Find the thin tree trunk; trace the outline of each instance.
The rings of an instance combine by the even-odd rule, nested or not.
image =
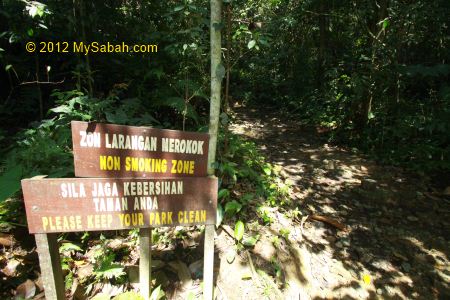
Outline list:
[[[87,75],[88,92],[91,97],[93,96],[93,89],[92,80],[93,82],[91,68],[90,64],[89,55],[84,55],[85,59]],[[85,44],[86,42],[85,26],[84,19],[84,15],[83,0],[79,0],[79,5],[80,17],[82,36],[82,40]]]
[[[224,112],[228,112],[230,106],[229,97],[230,74],[231,70],[231,46],[232,42],[231,29],[232,23],[231,25],[232,14],[231,3],[228,3],[227,8],[227,18],[226,23],[227,21],[226,30],[227,40],[226,73],[225,93],[224,106]]]
[[[325,64],[326,59],[325,58],[325,54],[327,46],[327,30],[326,26],[327,24],[326,19],[327,5],[325,0],[320,0],[320,4],[319,27],[319,45],[318,62],[318,66],[317,85],[320,90],[322,90],[324,85],[323,84],[324,80]]]
[[[211,87],[210,110],[210,118],[209,131],[210,137],[208,159],[208,175],[213,176],[215,172],[214,164],[216,157],[217,140],[219,125],[220,106],[221,86],[222,78],[218,77],[217,72],[221,62],[221,33],[219,24],[221,23],[221,7],[222,0],[210,0],[211,12],[210,36],[211,52]],[[213,300],[213,278],[214,274],[213,270],[214,262],[214,239],[215,225],[205,225],[205,231],[204,254],[204,299],[209,300]]]
[[[39,117],[41,121],[43,120],[44,116],[44,107],[42,93],[40,84],[39,67],[39,59],[37,54],[35,54],[35,63],[36,75],[35,73],[36,79],[36,86],[38,94],[39,104]]]
[[[381,0],[379,6],[378,15],[375,22],[372,27],[372,35],[377,38],[372,38],[371,55],[371,64],[367,90],[367,96],[363,98],[363,102],[361,106],[361,110],[359,114],[357,125],[357,129],[360,133],[365,127],[369,121],[370,116],[372,112],[373,101],[376,89],[376,80],[375,76],[379,68],[379,65],[377,59],[377,51],[379,46],[380,40],[384,39],[385,33],[381,28],[378,33],[377,31],[379,27],[378,23],[384,20],[388,15],[388,0]],[[382,24],[379,26],[383,26]]]

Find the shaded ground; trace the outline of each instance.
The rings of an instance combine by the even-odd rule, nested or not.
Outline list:
[[[218,249],[221,260],[221,266],[218,284],[228,294],[223,299],[260,299],[263,294],[270,298],[319,299],[450,299],[449,283],[450,279],[449,251],[450,247],[450,202],[442,195],[430,192],[424,179],[414,177],[397,168],[379,166],[362,156],[329,144],[319,136],[314,128],[307,128],[299,122],[270,109],[263,112],[252,109],[238,108],[234,122],[230,128],[233,132],[255,141],[270,163],[282,165],[282,175],[292,183],[293,199],[292,209],[296,207],[303,215],[295,218],[286,218],[290,213],[274,211],[277,220],[269,227],[257,228],[263,236],[250,253],[256,269],[269,270],[268,264],[281,266],[282,284],[267,284],[259,277],[256,283],[260,285],[259,290],[255,290],[255,280],[247,281],[242,280],[242,273],[248,272],[249,261],[245,255],[239,256],[239,262],[228,263],[225,259],[233,241],[219,229]],[[345,230],[339,230],[334,226],[310,219],[304,220],[303,235],[300,224],[302,217],[312,215],[328,217],[346,226]],[[286,235],[286,230],[279,234],[282,228],[287,229],[289,235],[274,242],[274,236]]]
[[[228,219],[217,229],[215,269],[216,299],[446,299],[450,299],[450,267],[449,263],[450,235],[450,199],[440,191],[432,190],[424,178],[417,178],[397,168],[376,165],[373,161],[346,149],[328,144],[315,128],[306,127],[297,120],[282,115],[275,109],[258,110],[247,108],[238,108],[230,127],[231,131],[255,142],[271,164],[278,165],[283,181],[290,184],[291,203],[282,207],[273,207],[266,211],[272,222],[266,226],[253,212],[245,215],[246,235],[261,235],[255,246],[237,250],[233,236],[234,220]],[[154,232],[155,243],[152,247],[154,286],[161,284],[168,299],[192,299],[201,298],[203,243],[202,235],[196,228],[162,228]],[[99,249],[120,261],[128,278],[125,283],[121,281],[98,280],[87,294],[105,293],[113,296],[125,290],[138,289],[138,256],[136,237],[125,232],[110,233],[105,240],[98,233],[90,235],[83,251],[62,251],[62,257],[68,261],[70,269],[74,275],[73,282],[67,283],[67,299],[87,299],[85,282],[91,282],[96,270],[92,258]],[[25,228],[20,228],[0,235],[0,299],[7,299],[20,294],[24,295],[30,290],[35,299],[43,299],[37,256],[32,238]],[[243,184],[238,184],[239,188],[231,192],[236,194],[248,192]],[[66,240],[80,240],[70,235],[65,235]],[[16,205],[18,215],[22,203]]]

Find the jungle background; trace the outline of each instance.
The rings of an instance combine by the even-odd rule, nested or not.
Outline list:
[[[292,121],[291,128],[304,128],[308,134],[294,132],[291,147],[300,149],[303,145],[319,141],[361,156],[379,166],[395,168],[420,181],[421,191],[415,197],[437,202],[447,214],[450,179],[450,2],[446,0],[401,1],[389,0],[328,1],[322,0],[231,0],[223,1],[222,30],[222,66],[219,76],[223,77],[222,109],[217,168],[221,186],[219,190],[220,219],[234,246],[236,254],[247,253],[262,237],[250,233],[253,225],[269,225],[276,222],[271,216],[280,206],[293,221],[307,215],[291,198],[302,183],[296,183],[263,151],[271,142],[246,133],[251,132],[258,120],[270,127],[272,117]],[[209,46],[209,2],[201,0],[167,1],[23,1],[1,0],[0,5],[0,237],[1,298],[15,297],[30,298],[40,294],[39,273],[33,237],[28,235],[20,186],[20,179],[43,174],[53,177],[73,177],[70,128],[70,120],[94,121],[206,132],[209,118],[210,57]],[[133,266],[138,259],[135,249],[137,232],[61,234],[60,241],[67,295],[76,299],[101,294],[113,297],[132,289]],[[169,274],[162,272],[155,283],[158,288],[154,296],[176,298],[171,278],[180,279],[188,266],[181,262],[191,250],[190,262],[200,258],[199,247],[183,252],[187,243],[200,239],[202,228],[155,230],[154,243],[164,253],[159,260],[166,267],[172,263]],[[150,53],[28,53],[24,46],[31,41],[36,43],[72,41],[158,45],[158,52]],[[278,289],[283,290],[283,266],[281,261],[269,260],[266,275],[276,279],[276,286],[261,284],[266,297],[275,297]],[[271,244],[288,243],[290,233],[279,231],[271,236]],[[430,295],[437,298],[448,295],[448,285],[437,285]],[[448,250],[448,222],[434,234],[443,237]],[[335,170],[332,157],[324,163],[328,169]],[[251,123],[235,129],[246,120]],[[265,275],[254,275],[264,282]],[[198,270],[188,264],[192,274]],[[283,152],[281,145],[275,152]],[[365,187],[373,183],[365,181]]]

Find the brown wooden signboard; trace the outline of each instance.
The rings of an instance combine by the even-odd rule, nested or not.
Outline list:
[[[205,177],[199,178],[150,179],[122,178],[71,178],[49,179],[28,179],[22,180],[22,184],[29,230],[32,233],[96,231],[169,226],[188,226],[198,224],[215,224],[217,197],[217,179]]]
[[[146,178],[167,177],[200,177],[207,176],[207,166],[209,135],[204,133],[189,132],[142,127],[72,121],[72,130],[73,150],[75,169],[75,175],[79,177],[142,177]]]

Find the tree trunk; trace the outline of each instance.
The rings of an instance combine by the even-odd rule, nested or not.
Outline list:
[[[218,77],[217,71],[221,63],[221,33],[219,24],[221,23],[221,0],[210,0],[211,12],[210,36],[211,54],[211,87],[210,110],[210,116],[209,131],[210,137],[208,159],[208,175],[213,176],[215,172],[214,164],[215,160],[217,144],[217,140],[219,125],[221,86],[222,77]],[[215,225],[205,225],[205,231],[204,254],[204,289],[203,298],[207,300],[213,300],[213,278],[214,274],[213,270],[214,260],[214,237]]]
[[[327,23],[326,14],[328,10],[327,4],[326,4],[325,0],[320,0],[319,19],[319,42],[318,61],[317,86],[319,90],[323,90],[324,76],[326,59],[327,37]]]
[[[382,24],[378,25],[381,22],[388,16],[388,0],[380,0],[377,18],[375,18],[375,23],[373,23],[370,29],[373,35],[372,39],[371,48],[371,59],[370,72],[368,81],[367,92],[363,98],[359,113],[355,123],[357,131],[361,133],[367,125],[371,114],[372,110],[374,95],[376,91],[376,73],[378,72],[379,66],[377,59],[377,52],[380,42],[385,36],[385,32]]]
[[[226,74],[225,93],[225,97],[223,106],[225,112],[229,112],[228,111],[230,105],[229,100],[229,87],[230,83],[231,61],[231,46],[232,42],[231,29],[232,24],[231,22],[232,16],[232,12],[231,3],[228,3],[227,7],[227,11],[226,18],[227,16],[226,25],[227,45],[226,66]]]

